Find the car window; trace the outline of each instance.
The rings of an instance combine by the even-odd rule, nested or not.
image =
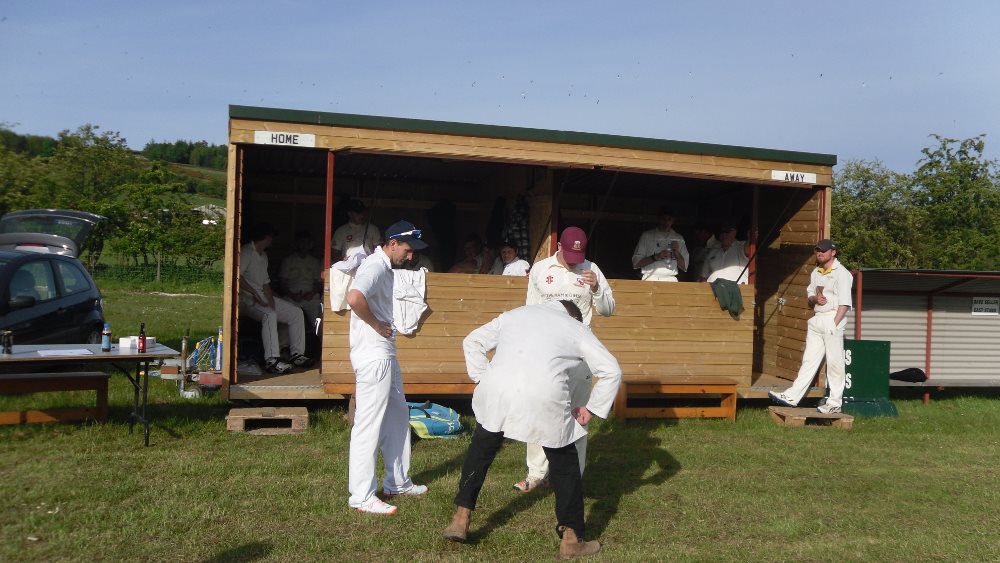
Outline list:
[[[75,264],[58,260],[55,263],[62,279],[63,286],[66,295],[88,290],[90,289],[90,284],[86,276],[80,268]]]
[[[10,294],[11,298],[23,295],[32,297],[39,301],[45,301],[56,297],[57,293],[52,271],[47,261],[34,261],[23,265],[13,274],[10,284]]]

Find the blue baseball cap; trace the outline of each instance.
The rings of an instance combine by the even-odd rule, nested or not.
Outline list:
[[[421,240],[422,230],[417,228],[411,223],[407,221],[399,221],[386,229],[385,234],[386,241],[393,240],[409,243],[413,250],[422,250],[428,247],[427,243]]]

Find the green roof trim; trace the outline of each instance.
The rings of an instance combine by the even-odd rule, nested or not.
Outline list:
[[[440,134],[599,146],[629,149],[727,157],[830,166],[837,165],[837,155],[671,140],[506,126],[474,124],[417,119],[271,108],[235,105],[229,105],[229,118],[321,125]]]

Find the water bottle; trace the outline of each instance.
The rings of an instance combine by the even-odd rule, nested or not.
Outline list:
[[[111,352],[111,344],[112,332],[109,323],[104,323],[103,328],[101,334],[101,352]]]

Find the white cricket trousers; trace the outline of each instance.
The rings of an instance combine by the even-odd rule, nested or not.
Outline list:
[[[294,300],[289,301],[300,308],[305,316],[305,320],[306,326],[310,329],[315,326],[316,319],[322,317],[322,303],[320,297],[314,297],[313,299],[300,301]]]
[[[585,406],[589,400],[592,388],[593,378],[589,368],[585,363],[580,365],[575,372],[571,374],[570,384],[571,406]],[[534,479],[541,479],[548,475],[549,465],[543,447],[537,444],[528,443],[526,450],[526,463],[528,470],[527,477]],[[575,442],[579,460],[580,473],[582,477],[585,467],[588,436],[584,435]]]
[[[806,341],[802,362],[796,378],[791,387],[783,392],[797,405],[807,392],[825,357],[827,368],[827,382],[829,393],[826,404],[832,407],[841,407],[846,377],[846,370],[844,352],[844,331],[847,321],[845,316],[838,325],[834,325],[836,310],[815,314],[808,322]]]
[[[288,330],[289,346],[292,355],[304,353],[305,334],[303,313],[301,309],[290,302],[278,297],[274,297],[275,307],[272,309],[258,303],[253,303],[246,299],[241,299],[241,310],[251,318],[260,322],[262,326],[261,330],[264,350],[265,359],[276,358],[280,357],[280,343],[278,335],[278,323],[285,324]]]
[[[351,507],[359,507],[374,496],[377,490],[376,471],[377,456],[381,450],[385,471],[383,490],[387,493],[395,493],[412,488],[409,471],[411,449],[410,442],[409,412],[404,395],[401,372],[396,358],[377,360],[355,368],[356,382],[354,424],[351,433],[349,456],[349,503]]]

